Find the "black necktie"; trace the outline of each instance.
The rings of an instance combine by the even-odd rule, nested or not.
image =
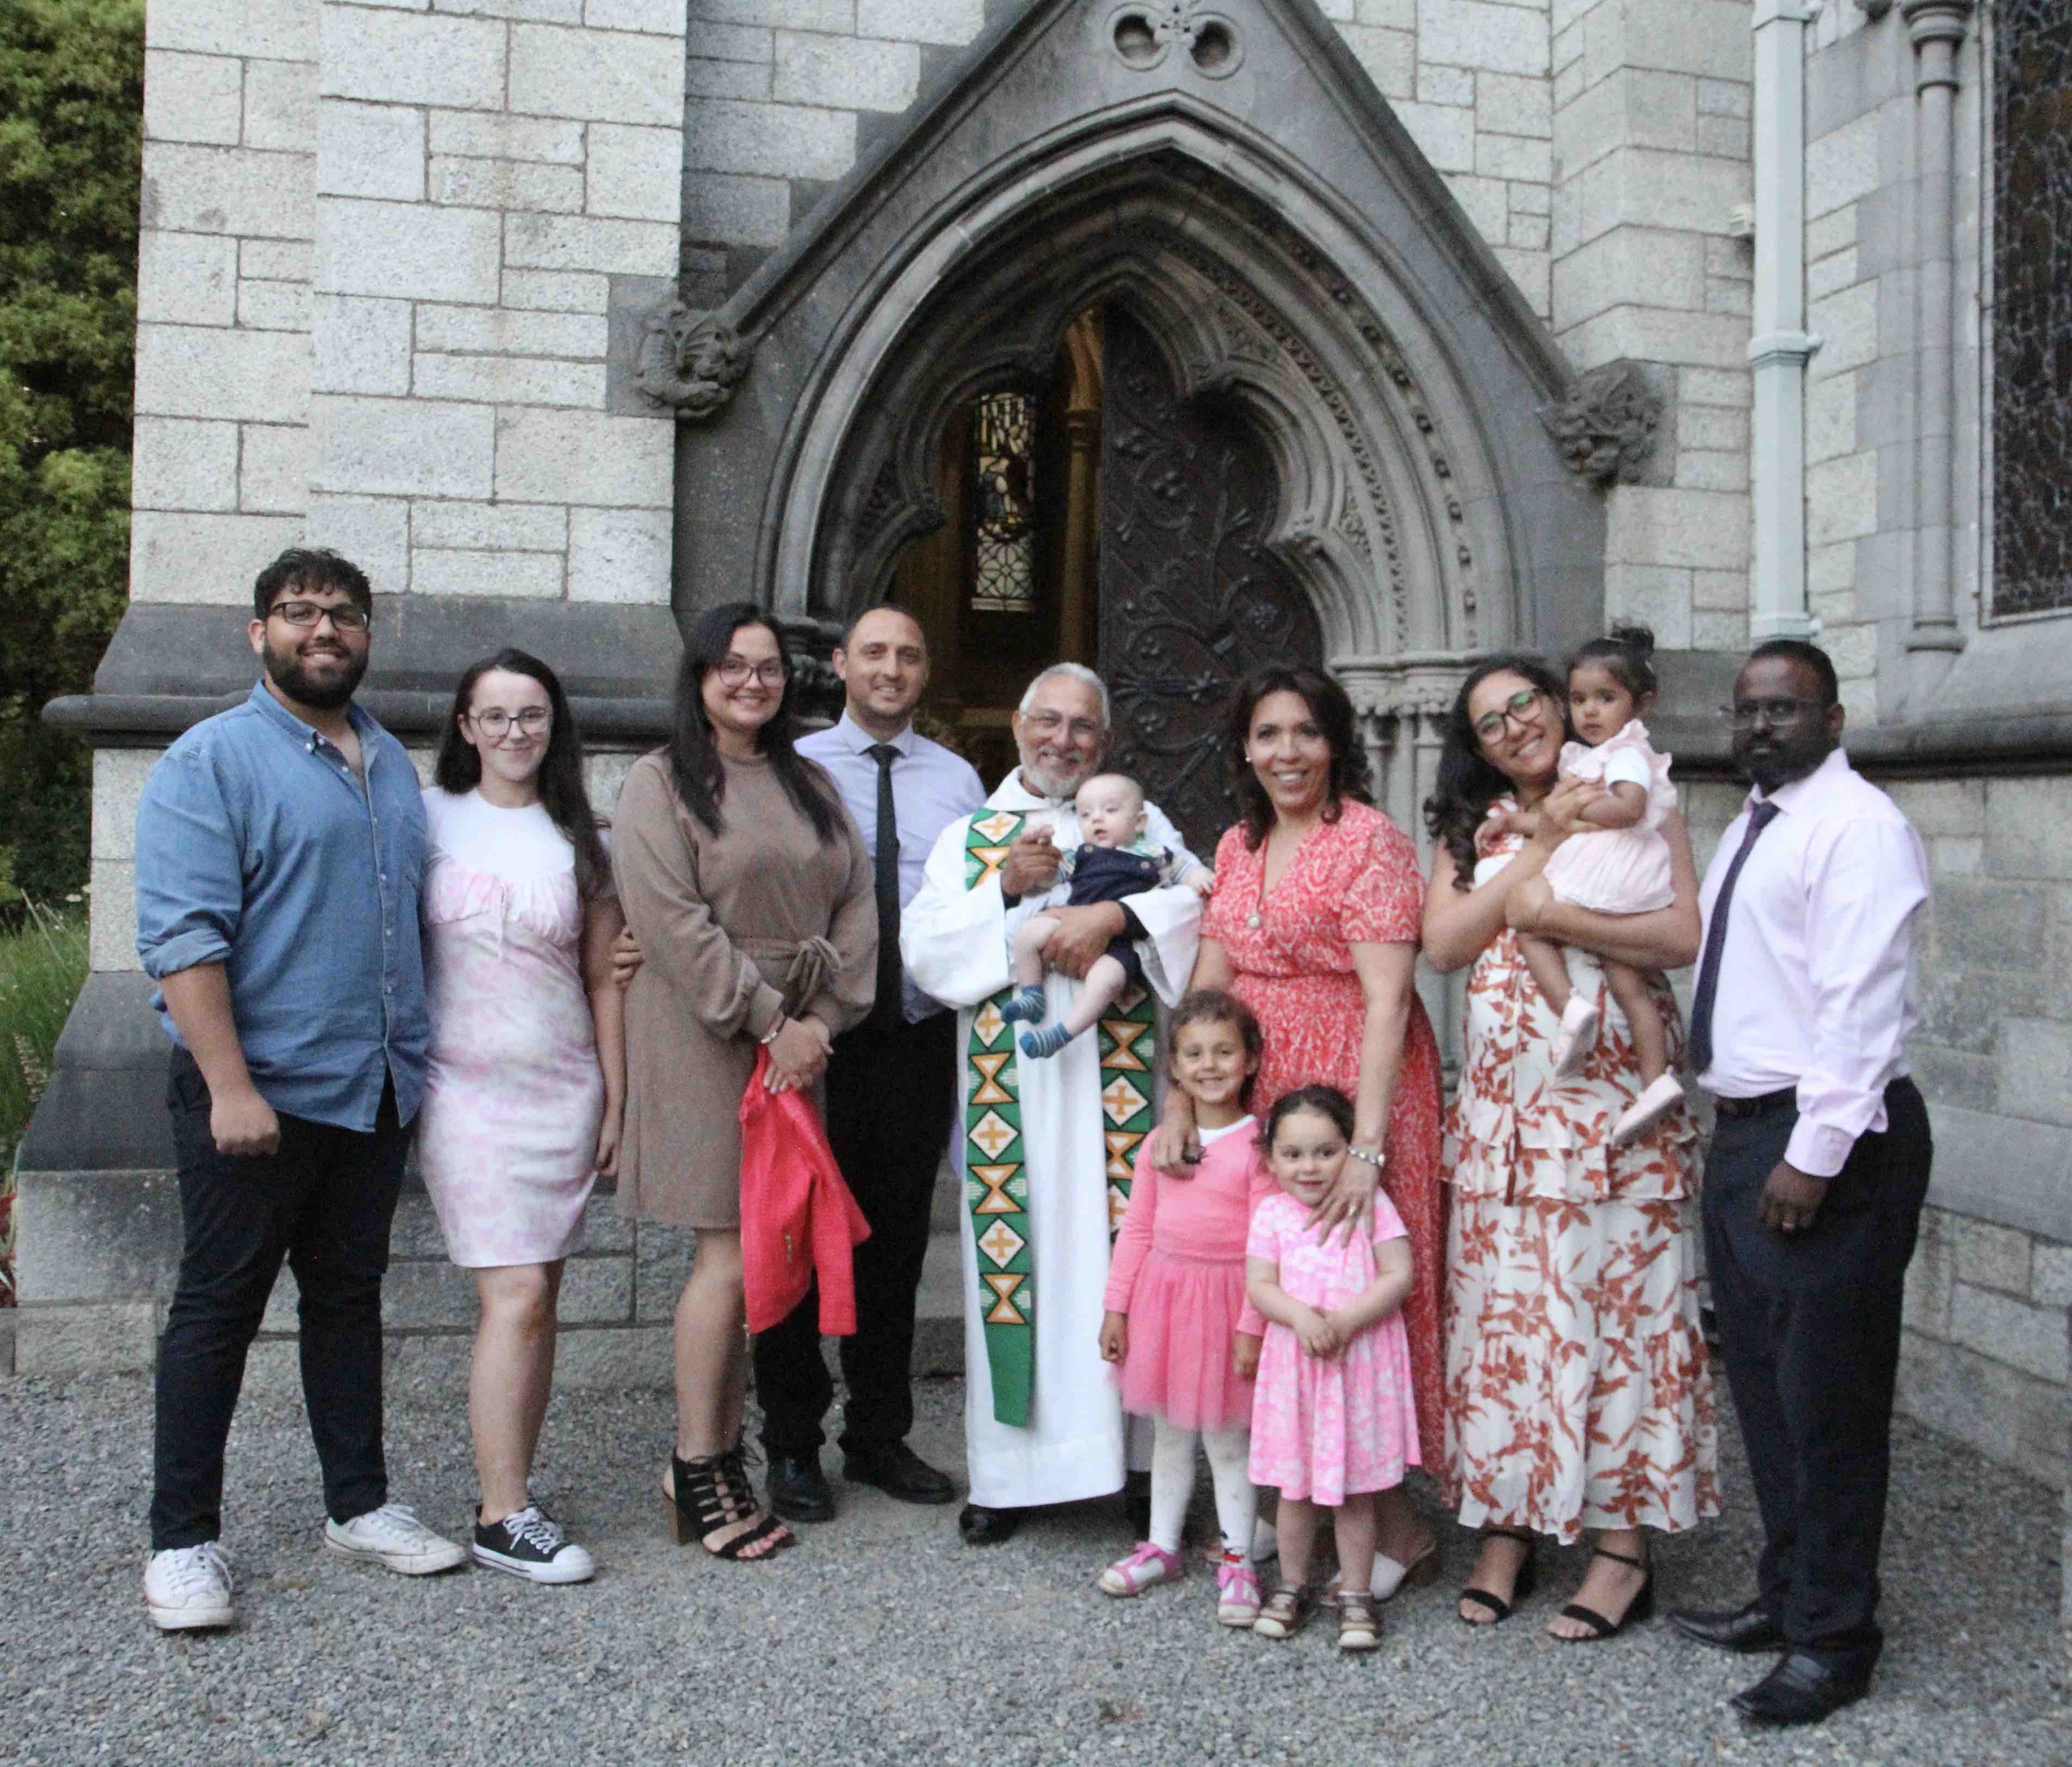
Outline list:
[[[1703,949],[1700,972],[1693,997],[1686,1058],[1692,1074],[1702,1075],[1712,1059],[1712,1021],[1719,980],[1719,971],[1732,898],[1739,876],[1758,836],[1780,812],[1777,804],[1766,800],[1753,806],[1745,836],[1729,866],[1715,904]]]
[[[879,931],[876,998],[869,1022],[873,1029],[884,1032],[903,1024],[902,970],[899,950],[900,902],[899,886],[899,847],[891,768],[900,751],[889,744],[877,744],[867,750],[879,767],[874,861],[875,894]]]

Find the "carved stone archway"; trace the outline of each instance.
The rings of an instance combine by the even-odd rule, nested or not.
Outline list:
[[[1108,0],[1034,0],[974,45],[878,152],[827,197],[804,229],[713,318],[754,351],[753,366],[720,420],[683,434],[679,452],[677,602],[684,611],[750,590],[786,619],[824,631],[881,590],[901,546],[941,519],[933,455],[948,413],[986,382],[1042,374],[1075,316],[1095,304],[1124,302],[1153,334],[1183,392],[1219,393],[1241,407],[1271,453],[1283,493],[1271,544],[1316,606],[1331,662],[1364,709],[1388,807],[1408,824],[1429,779],[1429,710],[1474,651],[1519,643],[1555,648],[1596,629],[1601,606],[1602,505],[1564,468],[1540,416],[1571,392],[1574,380],[1542,327],[1330,25],[1307,0],[1218,0],[1213,19],[1190,0],[1133,8]]]

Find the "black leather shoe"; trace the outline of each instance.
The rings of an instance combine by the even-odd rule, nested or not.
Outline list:
[[[924,1462],[902,1441],[886,1447],[847,1453],[843,1474],[849,1481],[874,1486],[899,1501],[921,1505],[941,1505],[954,1500],[956,1490],[948,1477]]]
[[[1820,1722],[1835,1711],[1864,1696],[1871,1679],[1868,1670],[1845,1673],[1806,1653],[1794,1650],[1786,1654],[1762,1681],[1733,1697],[1731,1703],[1747,1718],[1781,1726]]]
[[[960,1512],[958,1522],[960,1535],[967,1545],[985,1546],[1001,1544],[1011,1539],[1020,1526],[1021,1514],[1018,1510],[991,1508],[968,1503]]]
[[[1782,1650],[1787,1643],[1780,1622],[1762,1605],[1759,1597],[1733,1611],[1675,1610],[1667,1616],[1671,1625],[1685,1636],[1705,1645],[1740,1654]]]
[[[768,1477],[769,1508],[778,1515],[789,1521],[816,1524],[832,1519],[836,1511],[831,1488],[820,1467],[817,1451],[802,1454],[773,1454],[771,1457]]]

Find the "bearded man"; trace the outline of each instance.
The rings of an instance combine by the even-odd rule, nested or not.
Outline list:
[[[219,1540],[225,1444],[249,1351],[284,1258],[298,1278],[304,1397],[323,1476],[327,1548],[413,1576],[454,1568],[467,1554],[389,1502],[383,1448],[381,1286],[409,1133],[424,1088],[429,1038],[417,910],[428,832],[409,756],[352,697],[368,664],[373,602],[365,574],[334,552],[291,548],[258,574],[248,635],[265,672],[246,701],[187,730],[154,767],[141,797],[135,841],[138,947],[172,1046],[168,1087],[183,1226],[183,1258],[157,1359],[152,1547],[143,1582],[148,1615],[163,1630],[232,1624],[232,1573]]]
[[[1045,670],[1030,684],[1012,721],[1021,763],[975,812],[950,824],[935,843],[920,890],[902,914],[900,947],[907,976],[931,997],[957,1007],[960,1113],[953,1147],[966,1191],[962,1236],[966,1308],[967,1440],[971,1498],[959,1522],[965,1541],[983,1546],[1009,1538],[1024,1508],[1112,1494],[1125,1482],[1125,1430],[1118,1394],[1098,1347],[1112,1228],[1120,1219],[1137,1146],[1152,1127],[1156,1000],[1177,1001],[1194,966],[1202,900],[1185,884],[1153,889],[1121,902],[1068,907],[1060,857],[1081,842],[1072,801],[1079,786],[1099,769],[1110,739],[1108,691],[1092,670],[1065,663]],[[1118,935],[1137,941],[1149,988],[1129,988],[1098,1028],[1047,1061],[1021,1061],[1000,1008],[1011,991],[1010,942],[1018,927],[1039,911],[1059,922],[1043,950],[1050,1016],[1069,1013],[1087,970]],[[1155,805],[1145,807],[1149,840],[1184,854],[1182,837]]]

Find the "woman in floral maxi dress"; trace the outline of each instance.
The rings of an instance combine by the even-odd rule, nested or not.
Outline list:
[[[1245,1002],[1260,1020],[1265,1042],[1254,1099],[1262,1117],[1281,1095],[1307,1083],[1330,1084],[1355,1101],[1355,1145],[1380,1153],[1384,1164],[1347,1160],[1346,1211],[1365,1204],[1379,1179],[1407,1228],[1416,1280],[1401,1312],[1408,1338],[1421,1465],[1437,1465],[1444,1398],[1439,1302],[1443,1273],[1445,1191],[1439,1181],[1441,1083],[1437,1043],[1412,981],[1424,889],[1413,843],[1372,804],[1350,703],[1337,681],[1313,669],[1288,668],[1258,671],[1239,688],[1226,728],[1228,756],[1245,820],[1222,836],[1192,987],[1223,988]],[[1428,1583],[1437,1571],[1437,1539],[1400,1486],[1382,1495],[1374,1592],[1383,1599],[1403,1580]],[[1192,1125],[1184,1094],[1170,1092],[1158,1152],[1178,1146]]]
[[[1460,1609],[1471,1624],[1495,1624],[1523,1591],[1534,1535],[1569,1543],[1596,1530],[1597,1546],[1574,1602],[1548,1629],[1569,1642],[1609,1635],[1651,1596],[1642,1529],[1679,1532],[1718,1512],[1713,1408],[1698,1314],[1688,1203],[1695,1189],[1696,1130],[1681,1107],[1625,1148],[1612,1147],[1610,1131],[1642,1087],[1630,1030],[1603,988],[1603,1029],[1584,1073],[1566,1083],[1554,1077],[1550,1052],[1558,1021],[1537,992],[1515,933],[1538,931],[1651,970],[1689,963],[1697,949],[1696,876],[1680,820],[1664,828],[1675,857],[1676,904],[1654,914],[1609,919],[1555,903],[1539,873],[1593,786],[1557,787],[1556,757],[1565,732],[1560,685],[1535,659],[1498,656],[1472,672],[1453,708],[1429,821],[1439,844],[1423,923],[1425,953],[1441,971],[1470,966],[1463,1072],[1446,1124],[1445,1169],[1451,1188],[1444,1485],[1464,1524],[1490,1531]],[[1540,830],[1530,839],[1512,833],[1478,858],[1474,833],[1492,805],[1540,812]],[[1674,1055],[1682,1042],[1673,997],[1659,984]]]

